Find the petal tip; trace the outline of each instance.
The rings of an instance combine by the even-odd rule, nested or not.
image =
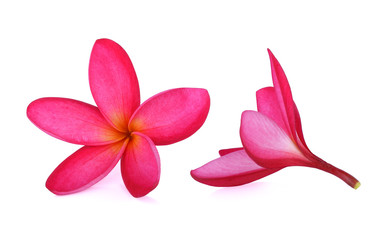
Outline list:
[[[237,148],[234,148],[222,149],[218,151],[219,155],[222,156],[223,156],[236,151],[243,150],[243,148],[241,147]]]
[[[195,174],[194,173],[195,169],[193,170],[191,170],[190,173],[191,177],[195,179]]]
[[[269,56],[273,56],[273,55],[272,51],[268,48],[267,47],[267,51],[269,55]]]
[[[209,93],[207,89],[203,88],[197,88],[197,90],[201,91],[205,94],[209,96]]]
[[[191,177],[196,181],[200,183],[212,186],[214,186],[209,184],[204,180],[202,180],[206,178],[205,177],[200,175],[200,169],[201,167],[198,168],[190,171],[190,173]]]
[[[196,92],[196,94],[206,100],[206,102],[210,103],[210,96],[208,90],[204,88],[184,88],[189,91],[189,90],[192,91],[192,90]]]
[[[69,190],[64,188],[63,186],[53,172],[47,179],[45,185],[46,188],[51,192],[56,195],[60,196],[67,195],[79,192],[87,188],[87,186],[76,189]]]
[[[271,69],[273,65],[274,66],[273,64],[277,62],[277,60],[275,56],[269,48],[268,51],[268,52],[271,63]]]
[[[51,175],[50,175],[47,180],[45,184],[45,187],[51,192],[56,195],[66,195],[72,193],[70,192],[64,192],[59,190],[57,184],[54,183],[56,182],[52,179]]]
[[[208,107],[210,107],[210,96],[208,90],[204,88],[185,88],[188,90],[194,90],[196,92],[197,96],[201,98],[203,100],[204,100]]]
[[[256,111],[250,110],[246,110],[242,112],[241,119],[242,119],[251,115],[252,114],[256,113]]]
[[[33,118],[32,114],[33,116],[34,109],[36,106],[43,98],[38,98],[40,99],[37,99],[33,101],[30,103],[29,104],[27,107],[26,112],[27,118],[31,120],[31,122]]]
[[[218,151],[218,153],[221,157],[222,156],[226,154],[224,150],[222,149]]]
[[[199,182],[200,182],[198,176],[197,178],[196,171],[198,169],[193,169],[195,170],[191,170],[190,173],[191,177],[195,180]]]
[[[97,39],[94,44],[94,45],[99,44],[107,44],[112,43],[116,44],[116,42],[110,39],[106,38],[99,38],[101,39]]]
[[[150,189],[145,190],[147,191],[140,191],[128,190],[133,197],[138,198],[144,197],[149,193],[155,189],[158,185],[158,181],[157,184],[156,184]]]
[[[30,103],[29,104],[26,109],[26,115],[29,120],[31,120],[31,114],[34,103],[36,100]]]

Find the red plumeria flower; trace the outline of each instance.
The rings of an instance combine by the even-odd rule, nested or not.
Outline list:
[[[96,183],[109,173],[121,158],[121,171],[123,180],[129,192],[135,197],[142,197],[154,189],[158,184],[160,176],[160,159],[155,145],[166,145],[180,141],[190,136],[200,128],[206,119],[210,105],[209,93],[205,89],[193,88],[181,88],[164,91],[152,97],[140,105],[140,95],[137,77],[130,58],[121,46],[111,40],[101,39],[96,41],[91,54],[89,69],[89,78],[91,91],[97,107],[75,100],[63,98],[42,98],[34,101],[27,107],[27,116],[37,127],[52,136],[71,143],[85,145],[62,162],[49,177],[45,186],[52,192],[59,195],[69,194],[81,191]]]
[[[357,189],[360,185],[359,181],[349,174],[327,163],[312,153],[306,144],[303,135],[300,116],[296,106],[293,100],[289,84],[285,74],[281,66],[270,50],[268,50],[271,62],[271,67],[274,87],[266,87],[256,92],[258,111],[244,111],[242,115],[240,133],[242,143],[244,148],[229,149],[220,151],[220,155],[224,155],[191,172],[192,176],[198,181],[209,185],[218,186],[233,186],[251,182],[273,173],[285,167],[292,166],[304,166],[316,168],[330,173],[340,178],[353,188]]]

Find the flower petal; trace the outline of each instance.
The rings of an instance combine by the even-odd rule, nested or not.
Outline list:
[[[287,131],[286,124],[282,116],[279,103],[277,99],[276,93],[273,87],[268,87],[260,89],[256,93],[258,111],[268,117],[272,120],[282,129],[287,133],[287,135],[291,136],[291,133]],[[297,108],[294,102],[295,124],[296,135],[295,139],[297,144],[300,148],[303,153],[310,152],[305,142],[302,130],[300,115]]]
[[[302,129],[301,118],[295,103],[294,102],[295,112],[295,116],[296,132],[297,136],[296,140],[297,144],[302,152],[304,153],[302,154],[310,154],[316,157],[309,149],[305,141]]]
[[[122,47],[113,41],[108,39],[100,39],[95,42],[91,55],[89,69],[90,88],[95,101],[100,110],[109,122],[119,130],[123,132],[127,131],[127,124],[132,114],[140,104],[140,97],[139,86],[136,74],[130,58]]]
[[[305,141],[303,134],[300,115],[296,105],[293,99],[289,83],[283,69],[278,61],[269,49],[268,50],[271,62],[271,66],[274,89],[276,97],[276,101],[275,101],[271,90],[266,90],[262,89],[257,92],[262,91],[257,97],[259,111],[273,120],[290,136],[302,153],[309,159],[313,159],[316,161],[322,160],[312,153],[309,149]],[[268,100],[273,105],[269,106]],[[282,117],[280,122],[280,113]]]
[[[283,129],[282,129],[272,120],[259,112],[251,111],[244,111],[242,115],[240,134],[243,145],[248,155],[260,165],[267,168],[280,168],[288,166],[308,166],[309,161],[297,147],[295,143],[290,138]]]
[[[267,87],[261,89],[256,92],[256,96],[258,112],[262,113],[263,114],[271,119],[281,128],[286,131],[287,135],[291,134],[289,133],[291,132],[287,132],[286,124],[283,118],[277,96],[274,88],[272,87]]]
[[[264,168],[256,164],[247,154],[244,150],[238,150],[216,159],[206,164],[201,167],[191,171],[191,176],[197,181],[208,185],[222,187],[236,186],[252,182],[259,179],[271,174],[281,169],[282,168],[272,168],[270,169]]]
[[[162,92],[150,98],[141,105],[133,115],[129,125],[129,130],[132,131],[140,132],[151,138],[156,145],[165,145],[174,143],[182,140],[190,136],[200,128],[206,119],[210,105],[210,99],[207,90],[198,88],[179,88]]]
[[[223,149],[219,150],[219,155],[222,156],[223,156],[236,151],[243,150],[243,148],[241,147],[239,148],[235,148]]]
[[[121,161],[121,167],[122,177],[127,188],[134,197],[140,197],[144,196],[154,189],[158,184],[160,176],[160,160],[158,152],[153,142],[146,136],[140,133],[134,132],[131,137]]]
[[[118,141],[122,139],[124,135],[116,130],[108,124],[100,112],[96,107],[80,101],[64,98],[42,98],[34,101],[27,107],[27,117],[39,128],[50,135],[62,140],[72,143],[86,145],[99,145],[106,144]]]
[[[100,146],[84,146],[64,160],[52,173],[47,180],[46,185],[47,189],[48,189],[55,194],[60,195],[70,194],[81,191],[95,184],[109,173],[114,167],[122,155],[128,141],[121,141],[113,144]]]
[[[291,133],[291,138],[294,139],[296,138],[295,125],[295,105],[293,100],[291,91],[289,83],[283,69],[278,61],[268,48],[268,51],[271,63],[271,67],[273,83],[276,93],[278,101],[284,121],[286,126],[285,131]]]

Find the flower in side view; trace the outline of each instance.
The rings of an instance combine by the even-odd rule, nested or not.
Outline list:
[[[300,116],[297,108],[293,100],[291,90],[286,76],[280,64],[268,48],[271,64],[271,68],[274,88],[270,87],[261,89],[256,93],[258,106],[258,112],[254,111],[247,111],[243,112],[241,120],[240,135],[243,146],[248,155],[259,165],[266,168],[282,168],[290,166],[304,166],[316,168],[325,171],[334,175],[341,179],[356,190],[360,185],[358,180],[344,171],[335,167],[316,156],[309,149],[304,139]]]
[[[221,157],[214,160],[190,172],[192,176],[195,180],[208,185],[224,187],[242,185],[259,179],[276,172],[288,166],[305,166],[317,168],[333,174],[340,178],[353,188],[357,189],[360,185],[359,181],[347,173],[327,163],[312,153],[308,148],[304,140],[299,112],[292,98],[292,95],[288,81],[279,63],[270,50],[268,50],[271,62],[271,67],[274,87],[268,87],[258,90],[256,93],[258,112],[254,111],[247,111],[243,112],[241,121],[240,134],[243,145],[243,148],[238,148],[219,150]]]
[[[198,168],[191,171],[191,176],[197,181],[204,184],[217,187],[226,187],[237,186],[249,183],[265,177],[282,169],[283,168],[267,168],[263,167],[250,158],[243,147],[237,148],[223,149],[219,151],[220,157],[209,162]]]
[[[140,95],[137,77],[133,66],[129,57],[122,47],[113,41],[106,39],[100,39],[95,42],[91,55],[89,69],[89,79],[91,91],[97,107],[76,100],[64,98],[42,98],[34,101],[27,107],[27,116],[37,127],[52,136],[71,143],[85,145],[67,158],[54,170],[47,180],[46,187],[52,192],[58,195],[70,194],[81,191],[93,185],[109,173],[121,158],[121,172],[124,183],[129,192],[135,197],[145,196],[157,186],[160,178],[160,159],[155,145],[166,145],[180,141],[190,136],[200,128],[206,119],[210,105],[209,93],[205,89],[193,88],[181,88],[168,90],[155,95],[140,105]]]

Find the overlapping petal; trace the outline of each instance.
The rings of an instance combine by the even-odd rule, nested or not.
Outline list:
[[[42,98],[34,101],[27,107],[27,117],[39,128],[50,135],[62,140],[72,143],[92,146],[97,145],[107,144],[121,140],[125,136],[112,127],[105,119],[96,107],[80,101],[64,98]]]
[[[241,147],[239,148],[235,148],[223,149],[219,150],[219,154],[220,156],[224,156],[225,155],[236,151],[243,150],[243,148]]]
[[[296,141],[303,153],[307,152],[313,155],[314,155],[309,149],[305,141],[303,133],[301,120],[300,115],[295,103],[294,102],[295,110],[295,122],[296,132],[297,136]]]
[[[132,63],[129,57],[123,48],[113,41],[108,39],[100,39],[95,42],[91,55],[89,69],[89,76],[91,92],[98,107],[107,120],[120,131],[126,132],[129,119],[140,103],[140,96],[138,80]]]
[[[258,111],[268,117],[272,120],[282,129],[286,132],[288,136],[291,136],[291,132],[288,132],[286,125],[287,120],[284,120],[285,113],[282,113],[278,99],[277,93],[273,87],[268,87],[260,89],[256,93]],[[295,131],[296,135],[294,137],[295,142],[300,146],[300,149],[304,154],[313,155],[308,148],[305,142],[302,130],[300,115],[297,108],[295,103],[293,103],[294,108],[295,124]]]
[[[268,48],[268,51],[271,63],[271,68],[273,83],[274,87],[283,118],[283,120],[286,126],[286,132],[291,133],[289,136],[295,140],[296,136],[295,109],[296,108],[293,100],[291,90],[286,76],[280,64],[270,50]]]
[[[158,184],[160,177],[160,159],[156,147],[149,137],[137,132],[133,132],[131,136],[125,152],[121,160],[121,170],[123,179],[126,187],[134,197],[140,197],[144,196],[155,188]]]
[[[201,167],[191,171],[191,176],[199,182],[212,186],[223,187],[236,186],[252,182],[259,179],[271,174],[281,169],[279,168],[274,168],[268,169],[260,166],[253,161],[247,154],[244,150],[239,150],[227,154],[210,162],[206,164]]]
[[[261,89],[256,92],[257,107],[258,111],[268,117],[272,120],[289,135],[291,133],[287,131],[286,125],[286,122],[284,121],[278,100],[275,89],[272,87],[267,87]]]
[[[69,194],[81,191],[91,186],[96,183],[109,173],[120,159],[123,152],[126,147],[127,141],[121,141],[113,144],[98,146],[84,146],[64,160],[52,173],[47,180],[46,187],[52,192],[58,195],[62,195]]]
[[[141,105],[133,115],[129,125],[129,130],[143,133],[152,139],[153,142],[157,145],[165,145],[174,143],[182,140],[190,136],[200,128],[206,119],[210,105],[210,99],[207,90],[198,88],[179,88],[162,92],[150,98]]]
[[[278,126],[274,121],[261,113],[253,111],[244,111],[242,115],[240,133],[241,140],[248,155],[260,165],[267,168],[280,168],[288,166],[308,166],[309,160],[305,157],[285,131]]]

